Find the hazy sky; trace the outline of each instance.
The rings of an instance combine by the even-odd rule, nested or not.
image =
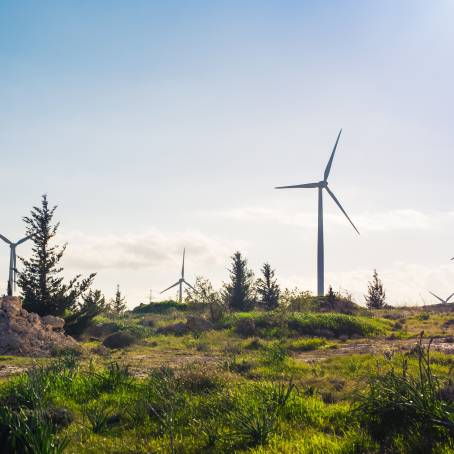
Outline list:
[[[229,256],[239,247],[256,273],[265,260],[275,267],[282,285],[316,291],[316,190],[274,191],[273,186],[320,180],[339,129],[344,128],[329,183],[362,234],[359,238],[331,200],[325,199],[326,283],[352,292],[359,303],[375,267],[382,276],[391,304],[418,304],[432,302],[428,289],[445,296],[454,291],[454,236],[453,180],[454,148],[454,0],[420,1],[165,1],[28,1],[0,0],[0,143],[2,195],[0,233],[15,240],[25,231],[21,219],[45,192],[58,207],[61,242],[69,241],[65,262],[67,275],[97,271],[96,285],[111,296],[119,282],[131,307],[145,300],[151,287],[155,294],[178,279],[182,248],[187,247],[187,271],[190,282],[197,274],[210,278],[217,286],[228,277]],[[5,244],[0,255],[0,272],[7,280],[8,250]]]

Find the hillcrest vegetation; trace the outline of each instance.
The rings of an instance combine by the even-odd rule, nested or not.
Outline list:
[[[386,302],[385,285],[374,270],[362,307],[354,302],[349,294],[330,290],[321,298],[303,290],[281,288],[278,273],[267,261],[255,274],[242,252],[233,252],[225,284],[216,289],[208,278],[200,277],[186,290],[182,304],[174,300],[128,305],[118,283],[108,298],[94,287],[95,274],[65,280],[60,262],[68,245],[56,246],[59,223],[54,220],[56,207],[50,208],[46,195],[23,221],[33,242],[31,258],[23,259],[18,281],[24,309],[37,314],[64,318],[63,330],[77,340],[76,348],[55,348],[45,357],[29,357],[18,354],[0,356],[0,453],[270,453],[454,453],[454,383],[452,378],[454,345],[454,305],[444,304],[421,307],[394,307]]]

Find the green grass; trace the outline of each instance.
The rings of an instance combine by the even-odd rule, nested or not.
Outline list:
[[[432,320],[437,323],[436,331],[444,324],[449,314],[431,314],[428,320],[421,320],[416,313],[407,314],[397,330],[394,314],[390,319],[336,313],[275,311],[227,314],[221,323],[208,331],[178,336],[156,333],[160,327],[185,321],[185,311],[148,314],[153,323],[149,326],[142,326],[143,315],[128,316],[115,320],[98,318],[97,323],[114,323],[122,330],[141,330],[138,343],[126,349],[111,351],[108,356],[98,356],[86,350],[84,356],[68,355],[40,361],[27,373],[10,378],[0,386],[0,445],[5,446],[14,441],[21,449],[39,453],[144,453],[153,452],[202,453],[206,452],[267,453],[347,453],[415,452],[415,446],[423,446],[426,452],[453,452],[453,437],[445,422],[441,431],[439,421],[452,421],[454,388],[449,378],[454,361],[449,355],[436,352],[431,354],[430,364],[422,367],[420,351],[416,349],[402,354],[356,353],[353,346],[367,342],[374,346],[387,344],[386,336],[403,332],[410,338],[416,328]],[[422,401],[410,418],[391,412],[409,410],[400,404],[411,396],[411,402]],[[0,364],[31,364],[31,360],[0,356]],[[243,334],[236,329],[245,319],[256,332],[252,337]],[[71,414],[71,418],[57,424],[53,414]],[[380,424],[389,437],[380,436]],[[98,341],[84,344],[89,348],[98,345]],[[391,431],[385,424],[394,420]],[[428,431],[434,441],[428,444]],[[405,376],[401,371],[404,360]]]
[[[282,337],[282,334],[297,336],[306,335],[326,337],[354,336],[367,337],[382,334],[386,334],[392,326],[392,322],[388,320],[368,317],[335,313],[295,312],[284,313],[274,312],[269,313],[257,312],[227,314],[224,320],[224,326],[234,328],[238,326],[241,321],[248,320],[254,324],[258,335],[266,337]]]

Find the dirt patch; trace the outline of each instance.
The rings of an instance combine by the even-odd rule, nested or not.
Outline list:
[[[0,365],[0,378],[2,378],[9,377],[13,375],[19,374],[26,371],[28,367],[22,366],[4,365]]]
[[[383,354],[399,352],[408,352],[417,344],[417,339],[374,339],[366,341],[360,340],[342,344],[338,344],[338,348],[330,348],[307,352],[302,352],[295,354],[295,358],[300,359],[309,363],[313,363],[323,361],[329,358],[357,354]],[[431,350],[447,354],[454,354],[454,345],[449,338],[439,338],[432,341]],[[423,345],[427,346],[430,341],[426,340]]]
[[[219,355],[204,355],[197,352],[191,353],[187,351],[171,350],[163,350],[147,352],[147,354],[135,355],[128,355],[117,360],[129,366],[129,369],[132,374],[137,377],[146,377],[150,368],[162,367],[180,368],[190,364],[199,364],[203,368],[209,365],[214,365],[221,364],[223,358]]]
[[[0,300],[0,355],[37,356],[50,356],[55,349],[78,349],[78,343],[71,337],[65,335],[62,331],[64,324],[64,320],[60,318],[51,316],[41,317],[34,313],[30,313],[22,308],[22,304],[20,298],[16,297],[2,297]]]

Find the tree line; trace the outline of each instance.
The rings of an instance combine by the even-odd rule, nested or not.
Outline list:
[[[118,285],[114,298],[108,301],[100,290],[92,288],[97,273],[92,273],[87,276],[77,275],[68,281],[64,279],[61,261],[66,250],[67,244],[61,246],[54,243],[60,223],[53,220],[57,206],[50,207],[46,194],[41,197],[41,205],[32,208],[30,215],[23,218],[27,235],[32,235],[32,256],[27,259],[20,257],[22,268],[18,280],[23,306],[27,310],[43,316],[48,315],[63,317],[65,321],[65,332],[75,335],[82,333],[88,326],[93,318],[101,313],[120,314],[126,310],[127,304]],[[229,281],[223,285],[221,291],[215,291],[209,280],[200,277],[196,279],[195,290],[187,290],[187,302],[208,302],[212,318],[225,310],[236,311],[248,311],[258,308],[264,310],[274,310],[280,305],[283,293],[277,281],[274,270],[268,262],[262,266],[260,277],[256,280],[245,257],[238,251],[231,256],[231,266],[229,270]],[[369,284],[368,293],[365,297],[367,306],[371,309],[385,308],[385,291],[376,271],[374,271],[373,279]],[[339,296],[330,288],[325,300],[329,302],[333,301]]]

